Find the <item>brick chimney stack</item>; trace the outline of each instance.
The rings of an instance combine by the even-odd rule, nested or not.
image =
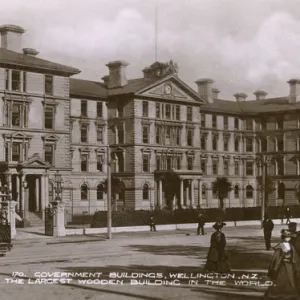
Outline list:
[[[234,94],[234,96],[235,97],[237,102],[242,102],[246,101],[246,99],[248,96],[244,93],[238,93]]]
[[[289,99],[290,97],[290,102],[293,103],[300,101],[300,79],[290,79],[288,82],[290,86],[290,92]]]
[[[213,103],[214,97],[214,95],[212,85],[215,82],[211,79],[207,78],[203,79],[200,79],[195,82],[197,84],[198,88],[198,92],[199,96],[209,103]]]
[[[216,88],[213,88],[212,90],[213,96],[214,101],[216,99],[218,99],[218,95],[220,92],[221,91]]]
[[[109,69],[109,75],[108,84],[108,88],[116,88],[125,86],[128,82],[126,76],[126,68],[129,64],[125,61],[120,60],[116,61],[110,62],[106,65]]]
[[[256,100],[261,100],[265,99],[268,94],[268,93],[262,90],[258,90],[254,92],[255,97],[256,95]]]
[[[1,47],[12,51],[22,53],[22,35],[25,31],[22,27],[14,25],[2,25],[4,26],[0,26],[1,42]]]

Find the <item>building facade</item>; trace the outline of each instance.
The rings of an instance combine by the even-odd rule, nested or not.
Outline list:
[[[298,204],[297,188],[300,180],[299,147],[300,120],[299,115],[300,81],[295,79],[289,80],[290,96],[267,99],[267,92],[259,90],[254,93],[255,100],[246,101],[247,95],[236,92],[234,101],[219,99],[219,91],[213,87],[213,79],[196,80],[197,92],[191,88],[178,77],[176,67],[173,63],[165,64],[157,62],[144,69],[142,78],[128,80],[126,75],[127,61],[116,61],[106,64],[109,74],[100,82],[70,78],[80,70],[38,58],[37,50],[23,47],[22,40],[23,28],[7,24],[0,28],[1,37],[0,60],[0,118],[1,134],[0,138],[1,184],[10,186],[12,198],[18,202],[18,210],[27,219],[34,219],[34,215],[42,218],[42,211],[55,197],[54,174],[60,173],[64,182],[62,196],[70,214],[86,212],[91,215],[95,210],[107,210],[106,182],[109,163],[112,169],[112,176],[119,180],[118,192],[114,194],[113,204],[115,209],[151,209],[172,204],[173,207],[219,207],[218,198],[212,191],[212,182],[219,176],[226,176],[232,183],[233,189],[225,200],[225,206],[258,206],[261,201],[260,178],[262,174],[258,159],[263,155],[272,158],[268,167],[268,175],[274,184],[274,190],[269,196],[270,205]],[[166,175],[171,172],[176,175],[176,196],[172,199],[166,199]]]

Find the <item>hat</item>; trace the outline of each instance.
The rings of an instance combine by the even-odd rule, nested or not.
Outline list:
[[[221,229],[222,228],[227,224],[223,222],[216,222],[212,227],[217,230]]]
[[[289,230],[283,229],[281,231],[281,237],[292,237],[293,236],[291,232]]]
[[[290,222],[288,225],[288,229],[291,230],[292,230],[296,231],[297,227],[297,223],[295,222]]]

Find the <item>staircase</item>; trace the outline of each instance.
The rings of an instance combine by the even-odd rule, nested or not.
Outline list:
[[[26,217],[25,215],[26,220],[30,223],[30,227],[42,227],[44,226],[44,222],[41,217],[40,214],[41,213],[36,212],[38,213],[32,212],[26,212]]]

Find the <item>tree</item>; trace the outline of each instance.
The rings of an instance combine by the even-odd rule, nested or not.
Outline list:
[[[263,179],[261,175],[259,178],[258,176],[258,189],[263,192],[265,193],[265,205],[267,208],[268,204],[268,196],[275,190],[275,186],[273,180],[268,176],[265,177],[265,187],[263,187]]]
[[[118,194],[120,194],[119,195],[123,193],[125,188],[122,180],[114,176],[111,176],[111,190],[113,199],[115,199],[115,195]],[[103,189],[106,194],[107,192],[108,185],[107,183],[107,179],[105,179],[103,183]]]
[[[212,191],[217,194],[219,201],[219,206],[223,211],[224,209],[224,199],[228,196],[228,192],[232,190],[232,186],[231,182],[229,182],[227,177],[217,177],[215,181],[213,182],[212,183]]]
[[[167,207],[171,209],[173,205],[173,199],[175,195],[179,200],[180,188],[180,179],[178,175],[174,172],[173,171],[169,171],[165,173],[164,173],[162,178],[164,191],[167,201]]]

